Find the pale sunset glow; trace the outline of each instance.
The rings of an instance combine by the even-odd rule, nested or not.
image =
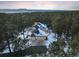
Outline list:
[[[0,1],[0,9],[18,9],[22,8],[23,10],[23,8],[28,9],[39,9],[52,10],[68,10],[75,9],[79,9],[79,4],[78,6],[79,2],[77,1]]]

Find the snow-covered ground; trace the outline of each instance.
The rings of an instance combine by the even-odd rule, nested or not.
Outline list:
[[[57,41],[55,37],[55,35],[52,31],[52,30],[47,27],[47,25],[39,22],[36,22],[32,27],[26,28],[25,27],[24,32],[19,33],[18,37],[16,38],[21,38],[23,41],[25,38],[30,40],[24,45],[29,46],[35,46],[42,45],[47,46],[48,49],[49,44],[54,41]],[[32,41],[33,38],[31,37],[40,37],[38,36],[43,37],[44,35],[47,39],[46,41],[44,37],[44,41],[43,39],[33,40]],[[2,52],[4,53],[8,53],[9,51],[10,50],[6,49]],[[12,48],[11,47],[11,49],[12,49]]]
[[[2,53],[9,53],[9,50],[7,45],[6,47]],[[11,51],[13,52],[12,44],[10,44]]]

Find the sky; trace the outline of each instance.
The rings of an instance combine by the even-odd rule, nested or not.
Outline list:
[[[0,1],[0,9],[37,9],[50,10],[79,10],[79,1]]]

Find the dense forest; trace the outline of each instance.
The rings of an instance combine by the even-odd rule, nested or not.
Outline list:
[[[8,44],[9,51],[10,49],[9,45],[11,40],[12,43],[12,41],[15,42],[13,41],[17,39],[14,38],[18,35],[18,33],[24,30],[24,28],[28,27],[34,24],[34,22],[41,22],[47,24],[48,27],[52,29],[56,36],[55,37],[57,38],[57,42],[54,42],[50,44],[48,50],[47,50],[49,53],[49,55],[48,55],[45,54],[44,56],[49,56],[50,54],[50,56],[54,57],[55,56],[74,56],[78,54],[79,52],[79,11],[62,11],[58,12],[40,12],[24,13],[15,13],[11,14],[10,12],[10,14],[0,13],[0,52],[2,52],[5,47],[6,44]],[[66,52],[64,52],[63,48],[67,46],[68,47],[68,51]]]

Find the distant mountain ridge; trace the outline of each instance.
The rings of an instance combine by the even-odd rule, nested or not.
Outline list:
[[[0,13],[25,13],[38,12],[51,12],[60,11],[64,11],[62,10],[42,10],[38,9],[40,10],[28,9],[0,9]]]

